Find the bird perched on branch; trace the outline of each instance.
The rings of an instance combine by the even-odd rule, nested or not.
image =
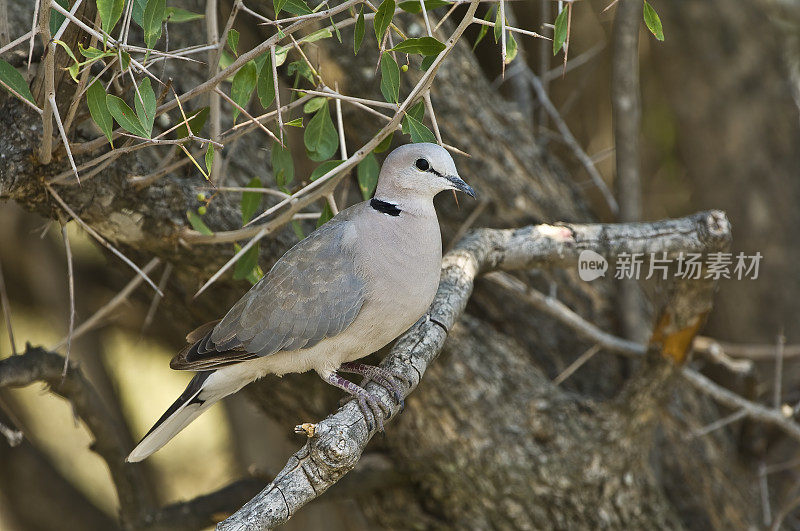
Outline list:
[[[377,397],[337,373],[344,372],[362,375],[386,387],[399,402],[403,395],[394,375],[385,369],[354,362],[381,348],[412,326],[429,308],[438,287],[442,255],[441,235],[432,197],[449,188],[475,197],[474,190],[460,178],[449,153],[436,144],[421,143],[401,146],[388,155],[381,169],[374,198],[345,209],[288,251],[221,319],[198,328],[186,337],[190,344],[169,363],[173,369],[198,371],[185,390],[128,456],[127,461],[138,462],[155,452],[215,402],[266,375],[314,370],[326,381],[356,398],[370,430],[376,425],[383,430],[384,409]]]

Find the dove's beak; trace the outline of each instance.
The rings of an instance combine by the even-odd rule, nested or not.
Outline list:
[[[475,190],[459,177],[454,175],[446,175],[445,178],[451,183],[452,189],[463,192],[475,199],[476,195]]]

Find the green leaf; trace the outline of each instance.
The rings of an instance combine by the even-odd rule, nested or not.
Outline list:
[[[287,75],[291,76],[296,74],[301,77],[309,81],[313,85],[315,85],[314,79],[314,75],[311,69],[308,64],[304,61],[300,60],[301,61],[295,61],[289,64],[287,68]]]
[[[209,144],[207,150],[205,154],[204,160],[208,175],[210,175],[212,171],[214,158],[214,153],[215,153],[213,144]]]
[[[79,53],[85,58],[94,61],[106,57],[116,56],[116,53],[112,51],[106,51],[100,50],[94,47],[84,48],[82,43],[78,43]]]
[[[273,142],[271,153],[271,162],[274,176],[276,180],[276,184],[281,187],[285,186],[292,182],[294,175],[294,167],[292,155],[289,149],[283,148],[278,142]]]
[[[203,14],[195,13],[181,8],[173,7],[167,7],[165,11],[165,20],[170,23],[183,23],[205,18]]]
[[[51,8],[50,15],[50,20],[49,25],[51,36],[55,34],[61,26],[66,17],[62,14],[54,9]],[[58,5],[68,11],[70,10],[69,0],[54,0]]]
[[[149,134],[142,124],[134,111],[120,98],[113,95],[107,95],[106,100],[107,106],[110,113],[118,124],[124,129],[130,133],[142,137],[149,138]]]
[[[97,0],[97,7],[101,20],[102,28],[105,33],[110,34],[122,15],[124,6],[124,0]]]
[[[240,204],[241,208],[242,224],[243,226],[251,220],[258,209],[260,205],[263,195],[257,192],[243,192],[242,195]],[[254,177],[246,186],[249,188],[262,188],[262,183],[258,177]]]
[[[496,15],[493,30],[493,32],[495,43],[498,43],[501,37],[501,30],[503,26],[502,21],[501,12],[498,8]]]
[[[257,84],[257,91],[260,102],[263,108],[267,109],[275,99],[275,89],[271,57],[269,51],[263,55],[267,56],[263,62],[263,66],[259,69]]]
[[[255,62],[251,60],[236,72],[232,82],[231,91],[231,99],[242,108],[246,108],[252,94],[256,87],[258,75],[257,74],[257,68]],[[233,118],[234,124],[240,111],[234,106],[233,113]]]
[[[410,54],[421,54],[425,56],[435,56],[445,49],[445,45],[433,37],[423,37],[419,38],[413,38],[407,39],[390,50]]]
[[[324,203],[323,210],[321,214],[316,223],[317,229],[323,225],[333,217],[333,213],[328,202],[326,200]]]
[[[274,12],[276,19],[277,19],[284,6],[285,5],[287,0],[273,0],[273,4]]]
[[[421,72],[422,71],[427,71],[433,63],[435,60],[437,56],[425,56],[420,65]]]
[[[310,120],[304,132],[304,142],[309,158],[316,161],[321,161],[329,159],[338,149],[338,134],[330,116],[329,106],[327,100]]]
[[[381,153],[387,150],[390,146],[393,139],[394,132],[393,131],[385,138],[384,138],[374,150],[374,153]]]
[[[488,32],[489,26],[487,25],[481,25],[479,33],[477,38],[472,48],[473,52],[477,46],[482,40]],[[493,5],[487,12],[483,20],[488,21],[491,19],[493,14],[497,7]]]
[[[258,261],[260,253],[260,242],[257,242],[238,258],[234,268],[233,278],[236,280],[248,279],[248,277],[258,266]],[[235,248],[237,252],[242,248],[235,243]]]
[[[53,40],[54,43],[62,47],[68,55],[74,62],[67,69],[74,82],[78,83],[77,76],[81,63],[78,61],[70,47],[62,41],[58,40]]]
[[[113,147],[112,137],[113,127],[113,119],[109,111],[106,100],[106,93],[100,80],[96,78],[88,88],[86,93],[87,103],[92,119],[96,123]]]
[[[327,100],[323,97],[315,97],[306,102],[303,108],[303,113],[312,113],[318,110],[324,105]]]
[[[285,3],[284,9],[288,12],[298,16],[300,16],[312,13],[312,10],[308,6],[304,0],[287,0]]]
[[[287,122],[284,123],[285,126],[289,126],[302,128],[303,126],[303,117],[299,117]]]
[[[652,6],[646,1],[644,1],[643,17],[646,25],[653,35],[660,41],[664,41],[664,37],[662,25],[660,18]]]
[[[514,37],[512,32],[509,31],[507,37],[506,50],[506,54],[505,63],[508,64],[512,62],[516,57],[518,52],[518,48],[517,43]]]
[[[379,47],[382,42],[384,34],[390,25],[395,11],[395,0],[383,0],[375,14],[373,22],[375,32],[378,43]]]
[[[209,115],[209,107],[207,106],[202,108],[192,116],[187,119],[192,132],[196,134],[200,132],[206,122]],[[185,138],[188,134],[188,130],[185,123],[181,121],[181,124],[175,129],[176,139]]]
[[[400,75],[399,68],[396,62],[389,53],[384,53],[381,59],[380,67],[381,75],[380,89],[386,101],[390,103],[399,103],[399,95]]]
[[[355,24],[354,35],[354,54],[357,55],[363,41],[365,33],[365,22],[363,5],[362,4],[360,12]]]
[[[229,47],[233,52],[238,57],[238,47],[239,39],[240,35],[238,31],[234,29],[230,29],[227,38],[227,43]]]
[[[410,116],[419,122],[423,122],[425,110],[424,106],[424,102],[419,102],[407,110],[407,115]],[[402,122],[401,129],[402,133],[406,134],[410,134],[410,130],[405,122]]]
[[[151,137],[155,118],[156,104],[156,100],[154,92],[151,86],[150,79],[146,77],[140,83],[138,87],[138,94],[134,93],[134,102],[137,115],[141,123],[148,133],[146,136]]]
[[[364,200],[369,199],[373,194],[377,184],[380,168],[377,159],[371,151],[357,166],[357,180]]]
[[[148,48],[152,48],[160,38],[162,33],[162,23],[165,17],[166,6],[165,5],[165,0],[148,0],[143,14],[142,25],[145,35],[145,42]]]
[[[343,160],[329,160],[322,163],[313,170],[309,178],[312,182],[318,179],[344,162]]]
[[[213,235],[213,233],[198,214],[191,210],[187,210],[186,214],[189,222],[194,229],[204,235],[208,236]]]
[[[33,96],[27,83],[21,73],[20,73],[10,64],[0,58],[0,80],[6,85],[16,92],[20,96],[35,104]]]
[[[554,37],[553,38],[553,55],[555,55],[562,49],[567,37],[567,24],[568,26],[567,13],[568,9],[565,7],[558,15],[555,21]]]
[[[410,134],[413,143],[425,142],[436,143],[436,136],[419,120],[407,113],[403,120],[402,129]]]
[[[133,21],[141,27],[143,27],[143,16],[146,5],[147,0],[133,0],[132,17]]]
[[[409,13],[416,14],[421,12],[421,6],[419,0],[409,0],[398,3],[398,7]],[[452,3],[446,0],[424,0],[426,11],[430,11],[439,7],[452,5]]]
[[[342,44],[342,39],[341,34],[338,27],[334,22],[331,15],[329,19],[335,31],[337,39],[340,44]]]
[[[297,43],[309,43],[318,41],[327,38],[332,38],[333,34],[330,29],[326,27],[311,33],[300,39]]]

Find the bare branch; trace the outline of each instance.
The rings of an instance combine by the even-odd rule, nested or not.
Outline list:
[[[610,258],[622,252],[645,252],[654,248],[677,250],[682,247],[703,251],[726,245],[730,238],[730,227],[722,212],[710,212],[676,220],[622,225],[539,225],[516,230],[481,229],[469,234],[444,258],[439,290],[427,315],[398,340],[382,366],[412,383],[411,387],[402,391],[405,397],[415,388],[428,366],[438,355],[451,328],[465,310],[476,276],[491,270],[507,270],[566,265],[575,267],[580,250],[592,249]],[[372,435],[358,406],[352,400],[308,431],[314,434],[304,446],[290,458],[286,466],[271,483],[237,513],[218,525],[218,530],[271,528],[286,521],[301,507],[327,490],[355,466]],[[400,412],[400,407],[383,387],[371,382],[366,388],[380,398],[392,418]]]
[[[10,306],[7,294],[4,276],[2,269],[2,265],[0,262],[0,303],[4,316],[12,352],[12,355],[17,355],[17,351],[13,331],[11,320]]]

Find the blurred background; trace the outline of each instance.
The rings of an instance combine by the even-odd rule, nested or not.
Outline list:
[[[733,251],[764,255],[758,280],[722,280],[704,335],[734,343],[774,345],[782,333],[789,345],[800,340],[800,111],[800,2],[763,0],[655,1],[666,39],[659,43],[642,25],[639,49],[642,107],[641,161],[643,220],[677,217],[712,208],[724,210],[733,224]],[[91,436],[66,403],[37,384],[21,389],[0,390],[0,413],[21,428],[27,440],[13,450],[0,440],[0,530],[65,529],[108,529],[116,525],[118,501],[104,462],[90,450]],[[152,290],[140,285],[130,297],[72,345],[72,353],[115,416],[129,427],[133,444],[184,389],[191,375],[170,370],[167,362],[183,345],[185,332],[203,321],[171,311],[189,300],[154,305]],[[148,461],[147,470],[161,505],[208,493],[244,476],[270,479],[302,441],[290,432],[295,423],[274,422],[241,393],[212,408]],[[518,35],[522,62],[539,74],[565,123],[613,190],[616,171],[611,102],[612,27],[615,9],[606,10],[608,0],[575,3],[566,74],[546,41]],[[0,259],[8,293],[17,351],[27,342],[47,348],[59,344],[67,332],[69,305],[65,254],[58,225],[9,202],[0,204]],[[592,220],[613,220],[586,172],[528,87],[515,82],[514,64],[500,77],[499,46],[487,37],[475,49],[482,76],[534,126],[536,144],[568,175]],[[102,251],[73,223],[68,227],[74,255],[77,324],[95,314],[131,280],[131,273]],[[366,529],[370,527],[354,502],[345,496],[318,500],[295,516],[286,529]],[[769,430],[741,430],[739,436],[738,464],[751,471],[768,456],[798,457],[797,448]],[[513,25],[550,35],[557,3],[527,0],[508,3]],[[756,401],[772,393],[772,361],[768,359],[757,362],[757,380],[725,382]],[[267,151],[243,148],[245,160],[230,166],[232,182],[244,182],[269,165]],[[800,371],[788,360],[783,375],[784,402],[800,402]],[[36,498],[42,489],[58,489],[64,506],[48,515],[36,508]],[[494,204],[475,221],[475,226],[503,224]],[[800,479],[792,468],[776,484],[777,490],[790,492]],[[0,333],[0,359],[12,354],[9,338]],[[201,13],[202,2],[175,3]],[[250,285],[241,280],[233,289],[242,295]],[[219,2],[223,21],[231,4]],[[477,38],[477,26],[466,34],[471,43]],[[614,331],[620,328],[613,317],[605,322]],[[289,242],[295,237],[289,229],[280,237]],[[241,27],[243,47],[251,36]],[[800,520],[790,518],[787,525],[800,527]],[[536,213],[531,220],[554,221]],[[163,264],[150,275],[160,279]],[[445,230],[446,246],[455,231]],[[554,366],[542,363],[548,372],[557,373]]]

